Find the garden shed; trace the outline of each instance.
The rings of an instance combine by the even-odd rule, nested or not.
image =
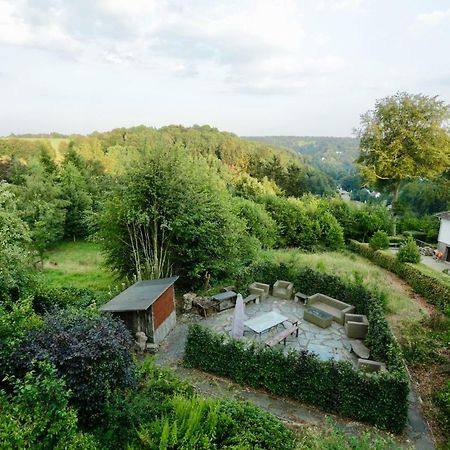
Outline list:
[[[442,252],[443,256],[443,259],[450,262],[450,211],[439,213],[435,215],[440,218],[440,227],[438,239],[438,250]]]
[[[100,311],[109,312],[121,318],[132,333],[134,338],[136,332],[144,332],[148,338],[148,342],[158,344],[165,338],[174,327],[176,323],[175,299],[174,284],[179,277],[172,277],[160,279],[140,281],[129,287],[100,308]]]

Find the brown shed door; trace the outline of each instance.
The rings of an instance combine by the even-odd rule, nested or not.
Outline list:
[[[152,306],[153,312],[153,325],[155,330],[167,319],[174,309],[174,289],[172,285],[154,302]]]

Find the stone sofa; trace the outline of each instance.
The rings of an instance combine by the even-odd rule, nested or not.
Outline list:
[[[311,296],[310,296],[307,302],[307,306],[312,306],[323,311],[328,313],[333,316],[333,320],[339,324],[344,325],[345,315],[351,313],[355,312],[355,307],[333,298],[326,295],[319,293],[317,293]]]
[[[284,299],[289,300],[291,299],[293,290],[293,283],[285,281],[279,280],[278,280],[274,283],[273,287],[273,291],[272,295],[275,297]]]
[[[269,293],[270,285],[262,283],[256,282],[254,282],[249,285],[249,294],[255,294],[260,296],[260,300],[266,299],[269,295]]]

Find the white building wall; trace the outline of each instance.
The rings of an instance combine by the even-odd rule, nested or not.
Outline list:
[[[439,232],[438,241],[440,243],[446,244],[446,245],[450,246],[450,220],[448,219],[442,218],[440,222],[440,228]]]

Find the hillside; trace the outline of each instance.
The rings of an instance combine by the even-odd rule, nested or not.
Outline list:
[[[356,138],[344,137],[327,137],[321,136],[317,137],[305,136],[253,136],[244,138],[254,141],[265,143],[282,147],[293,150],[304,157],[306,161],[329,175],[339,184],[344,177],[354,174],[355,172],[354,162],[358,155],[358,141]]]
[[[45,149],[56,162],[60,162],[71,145],[80,156],[88,160],[98,160],[107,172],[116,173],[122,169],[124,160],[135,157],[140,151],[153,148],[178,146],[187,149],[192,155],[206,157],[213,166],[214,161],[224,164],[234,174],[245,172],[259,179],[266,177],[274,181],[289,195],[297,195],[303,192],[310,192],[322,195],[335,193],[335,184],[330,176],[323,170],[292,149],[269,142],[249,141],[229,132],[224,132],[207,125],[188,127],[173,125],[162,127],[158,129],[141,125],[129,128],[119,128],[104,132],[94,132],[88,135],[77,134],[65,137],[54,133],[48,134],[14,136],[0,139],[0,160],[15,158],[23,162],[27,162],[36,157]]]

